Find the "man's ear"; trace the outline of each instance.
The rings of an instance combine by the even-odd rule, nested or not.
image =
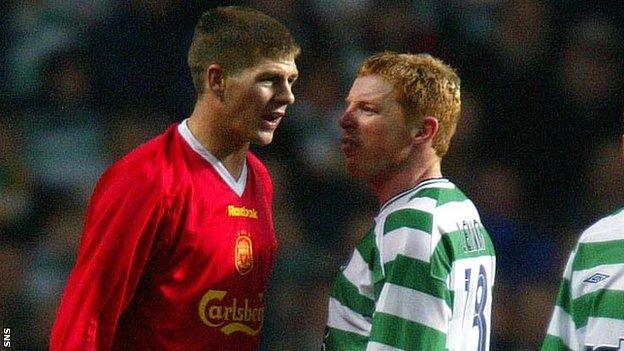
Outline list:
[[[223,97],[223,93],[225,89],[225,79],[223,69],[219,64],[212,64],[206,69],[205,76],[205,90],[211,91],[217,96],[221,98]]]
[[[424,118],[420,128],[414,128],[413,141],[414,145],[423,143],[424,142],[432,141],[437,134],[439,129],[439,122],[436,118],[431,116],[428,116]]]

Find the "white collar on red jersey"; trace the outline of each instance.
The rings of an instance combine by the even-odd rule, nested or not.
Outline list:
[[[218,159],[203,146],[193,135],[188,127],[187,118],[178,125],[178,131],[182,137],[188,144],[191,148],[211,164],[224,181],[238,196],[242,196],[246,185],[247,175],[247,164],[245,160],[240,176],[237,180],[232,176],[219,159]]]

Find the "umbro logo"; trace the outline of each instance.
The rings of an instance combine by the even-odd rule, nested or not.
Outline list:
[[[600,273],[596,273],[591,276],[583,281],[583,282],[595,284],[596,283],[598,283],[610,277],[611,276],[606,274]]]
[[[620,338],[619,340],[619,344],[618,346],[612,345],[614,346],[606,345],[596,345],[598,346],[590,345],[586,345],[585,347],[585,351],[619,351],[624,350],[624,338]]]

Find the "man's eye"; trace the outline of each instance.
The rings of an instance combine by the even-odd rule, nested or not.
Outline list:
[[[361,110],[365,112],[371,113],[375,113],[376,111],[375,109],[369,106],[361,106]]]

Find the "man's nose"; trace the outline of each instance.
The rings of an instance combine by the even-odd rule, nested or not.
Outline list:
[[[275,99],[279,102],[283,104],[292,105],[295,101],[295,97],[292,91],[292,86],[288,83],[284,83],[286,84],[282,84],[278,91]]]
[[[352,128],[355,126],[355,122],[353,114],[353,111],[348,108],[343,112],[343,113],[339,119],[339,124],[341,128],[345,129]]]

